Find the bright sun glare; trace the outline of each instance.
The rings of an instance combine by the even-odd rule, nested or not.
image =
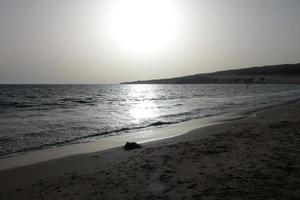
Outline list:
[[[182,28],[180,24],[181,17],[175,2],[171,0],[116,0],[111,2],[110,10],[107,14],[106,30],[110,41],[116,49],[126,56],[144,57],[153,56],[160,56],[171,50],[175,47],[179,39]]]

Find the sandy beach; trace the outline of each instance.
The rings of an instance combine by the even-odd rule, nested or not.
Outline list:
[[[300,102],[280,106],[257,112],[250,117],[194,130],[186,134],[172,138],[143,144],[141,149],[129,151],[124,151],[121,147],[93,153],[72,156],[17,168],[0,171],[0,199],[6,200],[13,199],[64,199],[68,200],[75,199],[297,199],[300,195]]]

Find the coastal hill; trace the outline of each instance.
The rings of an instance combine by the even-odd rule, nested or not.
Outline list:
[[[295,64],[286,64],[265,66],[255,67],[240,69],[221,71],[210,73],[198,74],[186,76],[172,78],[162,79],[158,79],[138,81],[126,82],[120,84],[212,84],[235,83],[250,83],[283,84],[300,84],[300,63]]]

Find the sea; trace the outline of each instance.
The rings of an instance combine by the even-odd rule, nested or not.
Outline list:
[[[141,130],[150,130],[154,128],[163,128],[169,125],[199,118],[203,118],[230,113],[249,111],[269,106],[293,101],[300,98],[300,85],[283,85],[253,84],[248,87],[243,84],[205,84],[183,85],[115,85],[0,85],[0,158],[4,158],[33,151],[78,143],[84,143],[91,142],[104,137],[111,137],[115,135],[128,134]]]

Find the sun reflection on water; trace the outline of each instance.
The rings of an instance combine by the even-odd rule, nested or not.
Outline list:
[[[132,106],[129,110],[129,113],[132,119],[137,122],[142,120],[154,118],[158,116],[158,109],[156,104],[154,100],[152,100],[156,98],[156,91],[155,93],[156,87],[153,85],[131,85],[130,87],[129,98],[133,101]]]

